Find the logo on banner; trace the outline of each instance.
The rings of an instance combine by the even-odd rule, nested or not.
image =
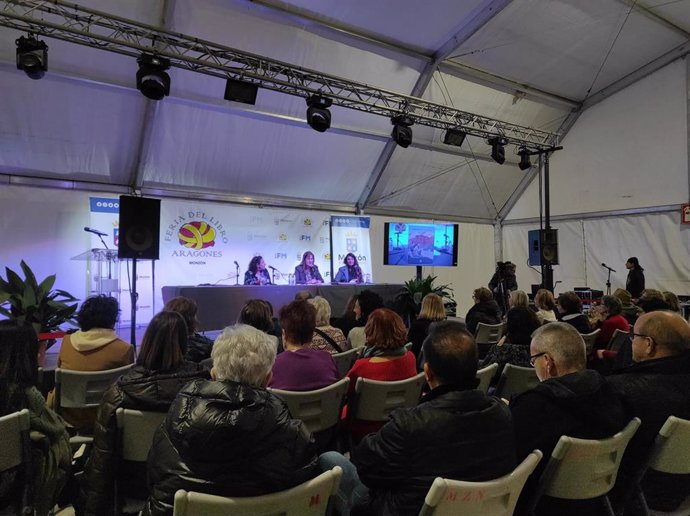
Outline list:
[[[221,221],[213,216],[208,215],[203,211],[195,211],[189,210],[186,214],[177,216],[169,222],[165,229],[164,238],[165,242],[172,242],[175,238],[182,249],[172,250],[171,256],[183,258],[222,258],[222,250],[211,249],[220,242],[226,245],[229,241],[227,231]],[[193,265],[206,265],[205,261],[189,261]]]
[[[327,219],[325,220],[323,220],[322,225],[325,226],[329,226],[329,220]]]
[[[214,246],[215,244],[216,231],[208,224],[202,221],[193,221],[183,225],[179,230],[178,235],[179,243],[185,247],[198,250]]]
[[[117,227],[115,228],[114,229],[114,243],[115,247],[119,247],[119,228]]]
[[[353,253],[357,252],[357,239],[352,237],[348,237],[347,239],[346,237],[346,250],[349,252]]]
[[[305,218],[303,221],[304,226],[312,226],[312,220],[309,218]]]
[[[311,236],[309,235],[304,235],[304,234],[300,236],[300,241],[311,241]]]
[[[287,235],[283,233],[282,232],[279,236],[279,240],[283,241],[287,241],[288,239]]]
[[[328,243],[330,240],[330,238],[328,237],[320,237],[319,239],[321,244]]]
[[[278,252],[280,253],[275,253],[274,258],[277,259],[287,259],[287,253],[282,253]]]
[[[326,253],[323,255],[324,259],[324,260],[329,261],[331,259],[331,255],[330,253]]]

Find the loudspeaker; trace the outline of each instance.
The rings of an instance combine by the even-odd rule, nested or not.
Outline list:
[[[159,260],[160,212],[160,200],[147,198],[128,196],[120,196],[119,209],[118,258],[131,258],[151,260]]]
[[[227,79],[224,97],[225,100],[233,101],[253,105],[255,105],[258,89],[258,85],[234,79]]]
[[[548,230],[532,230],[528,232],[529,265],[533,266],[550,265],[558,265],[558,238],[556,229],[550,229]]]

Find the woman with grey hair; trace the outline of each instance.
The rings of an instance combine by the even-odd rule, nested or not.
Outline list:
[[[182,489],[223,496],[244,497],[273,493],[293,487],[316,476],[316,449],[311,434],[301,421],[292,419],[284,402],[265,389],[272,376],[272,368],[276,355],[275,343],[265,333],[247,325],[237,325],[226,329],[215,341],[212,352],[214,366],[211,373],[213,380],[194,380],[183,388],[173,402],[163,425],[157,430],[148,460],[148,480],[150,496],[142,512],[146,515],[172,515],[175,491]]]
[[[597,327],[601,330],[597,337],[595,345],[595,349],[602,349],[606,348],[617,328],[627,333],[630,328],[629,324],[622,314],[622,304],[620,300],[614,296],[607,295],[602,297],[601,304],[594,308],[594,318]]]
[[[307,300],[316,309],[316,326],[309,348],[326,351],[333,353],[340,353],[350,348],[346,338],[341,329],[333,327],[330,323],[331,309],[329,302],[324,298],[320,296]]]

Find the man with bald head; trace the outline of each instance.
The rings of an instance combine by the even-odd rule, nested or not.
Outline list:
[[[586,348],[583,339],[574,327],[566,323],[554,322],[543,326],[534,332],[530,346],[530,362],[534,367],[540,382],[536,387],[517,396],[510,403],[516,435],[518,461],[522,460],[534,449],[541,449],[545,456],[524,488],[516,514],[524,513],[527,502],[533,494],[536,483],[561,435],[587,439],[599,439],[611,436],[621,430],[631,419],[619,397],[615,395],[612,388],[598,372],[586,369]],[[597,502],[559,500],[543,497],[536,510],[537,515],[548,515],[585,514],[590,506],[599,507]]]
[[[636,489],[641,467],[646,461],[656,436],[668,417],[672,415],[690,420],[690,326],[679,314],[668,311],[654,311],[640,316],[636,322],[632,334],[632,348],[633,364],[613,372],[608,378],[610,382],[631,408],[633,414],[641,419],[642,423],[628,447],[612,498],[614,505],[620,505],[635,498],[629,495]],[[650,508],[665,511],[675,510],[685,497],[690,494],[690,480],[684,476],[662,474],[651,470],[640,483]],[[629,501],[625,516],[637,513]]]

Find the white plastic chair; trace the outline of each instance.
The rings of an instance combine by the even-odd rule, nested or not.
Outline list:
[[[438,477],[434,481],[425,499],[420,516],[511,516],[514,510],[521,492],[528,478],[542,458],[542,451],[534,450],[510,473],[498,479],[481,482],[475,482],[452,480]]]
[[[21,482],[16,485],[21,486],[21,491],[15,493],[15,505],[11,508],[12,512],[2,514],[33,514],[33,499],[31,459],[30,428],[30,415],[28,409],[23,410],[0,417],[0,464],[0,473],[17,467]]]
[[[352,367],[355,361],[359,358],[362,348],[352,348],[352,349],[339,353],[332,354],[332,358],[333,358],[336,364],[340,378],[343,378]]]
[[[594,348],[598,335],[601,330],[597,329],[592,332],[587,334],[580,334],[584,341],[586,348],[586,352],[588,356]]]
[[[514,395],[522,393],[535,387],[539,382],[535,369],[531,367],[518,366],[509,363],[505,365],[497,384],[495,395],[504,398],[509,399]]]
[[[238,498],[234,497],[224,497],[194,492],[179,490],[175,493],[173,516],[322,516],[326,514],[329,499],[337,492],[342,474],[342,469],[336,465],[333,469],[325,472],[315,478],[288,490],[262,496]]]
[[[496,373],[499,366],[498,363],[493,363],[477,371],[476,376],[479,380],[477,388],[485,393],[487,393],[492,379]]]
[[[355,397],[352,415],[355,419],[370,421],[386,421],[393,410],[403,407],[413,407],[418,403],[425,380],[424,372],[407,379],[398,381],[378,381],[360,377],[355,386]]]

